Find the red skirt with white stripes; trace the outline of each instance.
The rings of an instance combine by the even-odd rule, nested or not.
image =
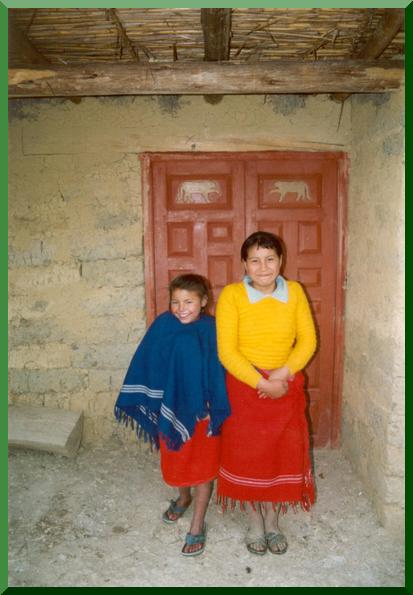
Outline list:
[[[304,391],[304,376],[300,371],[289,384],[289,389],[286,395],[278,399],[260,399],[256,390],[227,373],[227,386],[231,409],[231,416],[224,422],[221,435],[221,462],[218,476],[217,499],[225,509],[229,501],[233,508],[238,500],[243,508],[244,502],[270,502],[274,505],[281,503],[284,509],[289,505],[300,505],[304,510],[308,510],[314,502],[314,485],[309,452],[309,438],[308,425],[305,412],[306,402]]]

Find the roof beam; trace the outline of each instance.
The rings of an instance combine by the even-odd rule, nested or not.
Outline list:
[[[230,56],[231,20],[232,9],[228,8],[217,8],[211,9],[201,8],[201,23],[203,28],[204,42],[204,61],[227,61]],[[203,96],[207,103],[216,104],[223,100],[223,94],[208,94]]]
[[[224,61],[229,59],[230,51],[231,19],[231,8],[201,8],[201,22],[203,30],[204,39],[205,57],[205,61]]]
[[[28,38],[13,22],[9,10],[8,27],[8,46],[9,64],[32,64],[34,65],[49,64],[49,62],[34,46]]]
[[[354,58],[368,60],[378,58],[388,46],[400,30],[404,23],[404,9],[385,8],[382,19],[375,30],[373,35],[369,38],[364,47],[360,48],[358,52],[355,54]],[[351,93],[339,93],[333,94],[332,98],[337,100],[343,102],[349,97]]]
[[[174,63],[104,64],[100,63],[74,66],[56,66],[9,69],[9,97],[98,96],[122,95],[217,94],[323,93],[346,92],[383,92],[399,88],[404,78],[404,64],[403,60],[375,61],[347,60],[331,61],[299,61],[264,62],[255,64],[240,64],[204,62],[200,63]]]
[[[364,47],[361,48],[354,57],[357,58],[367,59],[378,58],[388,46],[404,24],[404,9],[388,8],[384,10],[383,17],[375,30],[373,35],[369,38]]]
[[[112,21],[115,25],[118,31],[123,44],[128,48],[133,58],[139,63],[139,55],[128,36],[126,31],[115,9],[110,8],[107,9],[107,13]]]

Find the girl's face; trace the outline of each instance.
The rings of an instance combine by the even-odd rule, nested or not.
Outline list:
[[[205,295],[202,299],[196,292],[183,289],[175,289],[172,294],[170,304],[170,312],[182,323],[187,324],[196,321],[199,317],[202,309],[207,303],[207,298]]]
[[[263,293],[269,294],[273,292],[276,284],[275,281],[280,272],[282,260],[273,249],[253,246],[249,249],[247,259],[244,263],[246,274],[251,278],[252,286]]]

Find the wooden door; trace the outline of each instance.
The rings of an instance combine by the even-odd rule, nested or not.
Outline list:
[[[316,354],[306,369],[312,439],[315,446],[338,445],[342,364],[342,299],[344,212],[343,207],[343,173],[344,155],[335,153],[272,152],[268,153],[159,154],[144,156],[145,255],[148,321],[168,307],[168,284],[173,277],[184,272],[197,272],[208,277],[212,285],[215,300],[224,285],[241,280],[243,273],[239,253],[242,242],[252,232],[258,230],[272,231],[284,240],[287,255],[283,275],[301,282],[308,296],[316,322],[319,346]]]
[[[233,160],[204,158],[190,159],[179,158],[152,162],[152,188],[154,232],[153,243],[155,288],[154,293],[155,315],[168,308],[168,284],[178,274],[193,272],[205,275],[211,283],[213,292],[214,304],[221,289],[227,284],[240,277],[242,268],[238,256],[245,231],[244,194],[243,188],[244,178],[243,163]]]
[[[338,255],[337,236],[337,189],[338,173],[337,160],[333,154],[296,153],[292,155],[288,153],[279,155],[272,159],[255,160],[246,162],[246,199],[248,216],[246,220],[246,236],[257,230],[270,231],[281,237],[286,247],[286,261],[282,271],[287,278],[299,281],[305,289],[316,322],[319,349],[305,370],[307,378],[306,388],[310,398],[311,433],[315,444],[325,445],[330,443],[333,411],[335,352],[335,311]]]

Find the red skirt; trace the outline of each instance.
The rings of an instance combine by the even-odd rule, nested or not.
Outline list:
[[[283,504],[284,511],[288,504],[299,505],[307,511],[314,502],[314,484],[309,453],[309,436],[307,420],[305,416],[306,401],[304,391],[304,376],[300,371],[289,384],[289,389],[286,395],[278,399],[259,399],[257,391],[227,373],[227,386],[231,409],[231,416],[224,422],[221,434],[221,461],[218,478],[217,499],[226,509],[229,499],[233,508],[238,500],[243,508],[244,503],[257,501]]]
[[[167,449],[164,440],[160,439],[160,453],[161,469],[164,480],[167,484],[176,487],[191,486],[211,481],[217,477],[219,466],[221,436],[207,436],[207,432],[209,420],[207,419],[201,421],[196,424],[194,433],[191,439],[184,443],[179,451],[174,451]]]

